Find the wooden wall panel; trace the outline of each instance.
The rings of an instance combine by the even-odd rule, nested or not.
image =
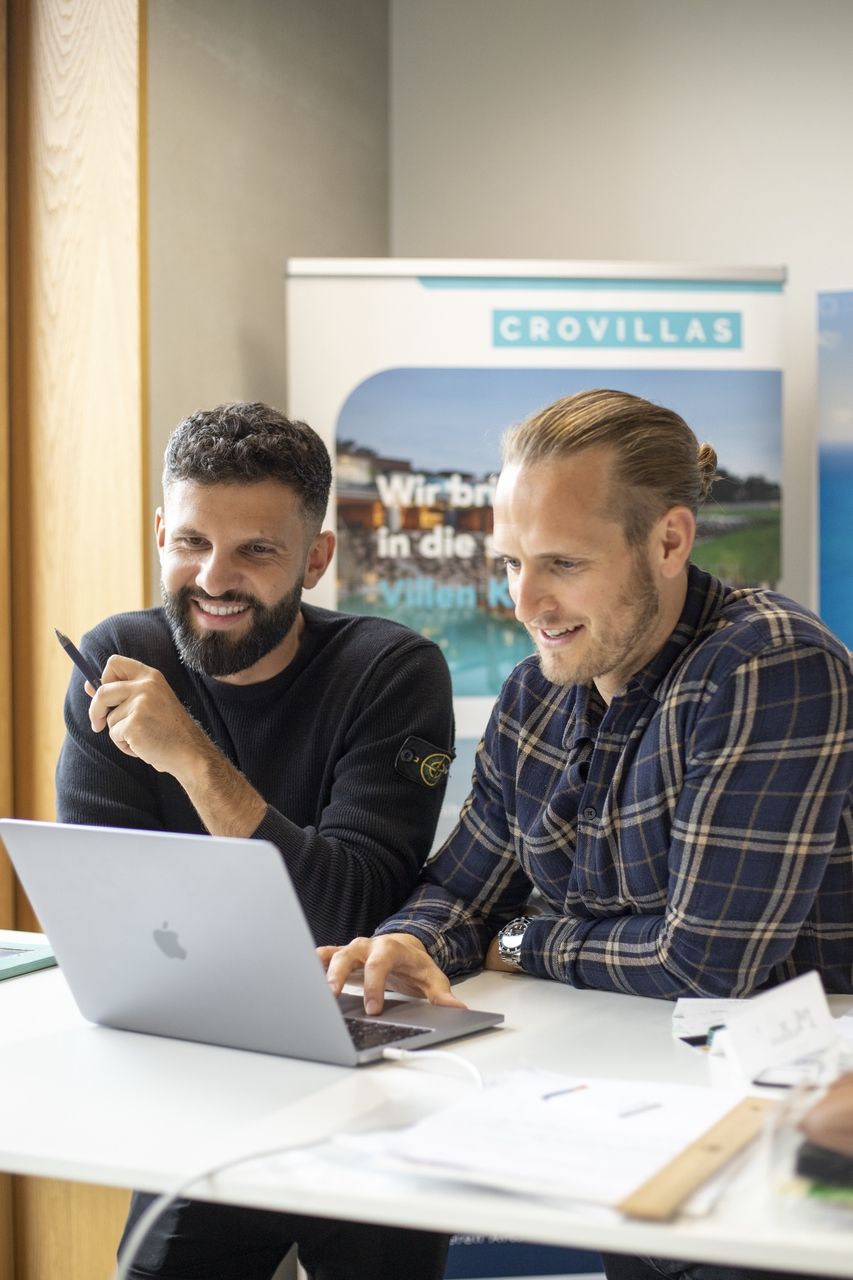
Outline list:
[[[6,28],[6,0],[0,0],[0,620],[11,617],[10,604],[9,467],[7,279],[6,275],[7,235],[6,94],[7,89]],[[12,785],[11,688],[11,646],[9,626],[0,624],[0,814],[11,814],[13,805]],[[12,1180],[7,1176],[0,1176],[0,1280],[13,1280]],[[8,861],[0,846],[0,929],[14,926],[13,881]]]
[[[54,817],[53,770],[62,735],[62,701],[71,669],[53,634],[55,625],[75,637],[107,614],[144,604],[143,510],[146,500],[143,466],[141,321],[140,26],[138,0],[10,0],[11,344],[13,647],[15,700],[28,710],[15,723],[15,805],[18,817]],[[27,906],[19,904],[18,926],[28,924]]]
[[[54,817],[53,772],[62,734],[62,702],[71,669],[52,632],[56,625],[75,637],[109,613],[144,605],[145,568],[143,513],[147,508],[143,422],[141,148],[142,0],[2,0],[8,6],[9,147],[9,330],[12,509],[11,529],[12,659],[15,715],[13,728],[14,810],[19,817]],[[18,1178],[13,1180],[14,1280],[108,1280],[128,1194],[66,1183]],[[18,928],[37,927],[21,894],[15,911]]]
[[[6,620],[11,617],[11,586],[8,359],[7,282],[7,216],[6,105],[7,73],[6,40],[6,0],[0,0],[0,619]],[[13,798],[11,634],[9,625],[0,625],[0,815],[12,815]],[[0,928],[14,927],[14,907],[11,870],[0,845]]]
[[[129,1206],[130,1193],[124,1190],[63,1182],[50,1179],[15,1179],[15,1233],[16,1265],[15,1280],[110,1280],[115,1264],[115,1253]]]

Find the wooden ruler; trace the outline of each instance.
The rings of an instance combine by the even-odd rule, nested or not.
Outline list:
[[[737,1104],[699,1138],[690,1144],[615,1207],[627,1216],[654,1221],[670,1221],[692,1193],[757,1136],[761,1129],[767,1112],[777,1105],[776,1100],[750,1097]]]

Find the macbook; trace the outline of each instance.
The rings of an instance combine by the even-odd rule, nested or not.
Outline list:
[[[378,1060],[387,1046],[417,1050],[501,1023],[503,1014],[444,1008],[391,996],[379,1017],[367,1018],[359,995],[332,996],[316,952],[314,941],[279,851],[267,841],[0,819],[0,835],[80,1010],[87,1019],[107,1026],[347,1066]]]

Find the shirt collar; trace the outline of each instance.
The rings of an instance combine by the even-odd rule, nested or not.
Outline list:
[[[595,741],[599,726],[607,708],[594,683],[590,682],[571,686],[566,707],[566,722],[563,734],[563,746],[570,751],[578,749],[585,741]]]

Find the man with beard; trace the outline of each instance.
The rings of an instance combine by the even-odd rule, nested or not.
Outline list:
[[[330,456],[316,432],[262,404],[233,404],[194,414],[178,425],[166,448],[162,504],[154,523],[162,573],[163,607],[110,617],[85,636],[81,646],[102,676],[97,690],[73,673],[66,701],[66,735],[57,770],[58,817],[67,822],[268,839],[278,846],[318,943],[336,943],[372,929],[406,898],[431,847],[452,750],[452,704],[448,669],[437,646],[393,621],[330,612],[301,602],[302,589],[314,587],[329,565],[336,539],[322,527],[331,482]],[[216,1276],[218,1280],[268,1280],[293,1241],[316,1280],[411,1276],[434,1280],[443,1275],[446,1239],[429,1233],[370,1227],[182,1201],[162,1216],[141,1246],[131,1276]],[[125,1234],[152,1198],[136,1194]],[[428,751],[437,768],[424,775],[410,761]]]
[[[690,563],[698,509],[712,483],[717,457],[674,412],[622,392],[598,390],[563,399],[507,433],[495,502],[494,547],[506,566],[510,594],[538,652],[518,665],[506,681],[478,752],[472,790],[457,826],[404,907],[367,938],[320,950],[334,992],[354,969],[363,969],[366,1009],[378,1013],[386,985],[443,1004],[456,1004],[448,979],[480,967],[535,975],[576,986],[671,999],[683,996],[740,997],[816,968],[829,992],[853,991],[853,825],[850,800],[853,748],[850,654],[813,614],[779,595],[753,588],[733,590]],[[609,1256],[605,1263],[609,1280],[642,1280],[676,1275],[698,1280],[743,1280],[743,1270]]]

